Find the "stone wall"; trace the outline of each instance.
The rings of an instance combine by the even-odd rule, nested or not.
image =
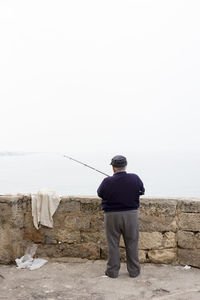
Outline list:
[[[92,259],[106,259],[107,255],[107,251],[103,221],[104,217],[101,208],[101,200],[96,197],[63,197],[54,216],[54,225],[53,229],[43,226],[37,231],[33,224],[31,212],[31,202],[30,197],[24,196],[20,197],[12,196],[0,196],[0,263],[9,263],[22,256],[29,242],[33,242],[38,244],[37,257],[52,257],[56,258],[69,257],[74,257]],[[166,263],[178,263],[182,265],[188,265],[200,267],[200,199],[186,199],[180,198],[169,199],[141,198],[141,206],[139,211],[140,227],[139,256],[141,262]],[[120,251],[122,260],[125,260],[125,246],[122,238],[120,241]]]

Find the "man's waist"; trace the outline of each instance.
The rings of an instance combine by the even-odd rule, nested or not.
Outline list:
[[[114,212],[127,211],[136,211],[139,209],[137,208],[104,208],[103,211],[104,209],[104,213],[110,212]]]

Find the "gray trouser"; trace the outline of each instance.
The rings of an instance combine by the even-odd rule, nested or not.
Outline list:
[[[117,277],[119,272],[120,266],[119,245],[121,233],[123,236],[124,242],[126,247],[126,251],[127,269],[131,277],[132,276],[137,276],[140,272],[140,266],[138,256],[138,240],[139,236],[138,221],[138,210],[128,210],[130,211],[109,212],[105,212],[104,217],[104,221],[107,241],[108,247],[108,257],[107,268],[106,273],[112,277]]]

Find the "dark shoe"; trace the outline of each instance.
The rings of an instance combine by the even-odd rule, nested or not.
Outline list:
[[[109,272],[105,271],[105,275],[111,278],[117,278],[119,276],[114,276],[107,273]]]
[[[128,275],[132,278],[135,278],[139,276],[140,274],[140,272],[136,274],[130,274]]]

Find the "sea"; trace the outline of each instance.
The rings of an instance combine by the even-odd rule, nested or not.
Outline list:
[[[11,194],[23,194],[36,193],[42,189],[49,189],[55,191],[58,195],[73,196],[97,196],[96,192],[98,187],[106,175],[100,173],[63,156],[64,153],[7,152],[0,152],[0,195]],[[200,160],[198,155],[190,156],[187,157],[178,155],[169,157],[164,159],[162,156],[156,155],[152,156],[138,155],[137,157],[129,158],[129,163],[127,168],[127,172],[138,174],[144,184],[146,190],[145,195],[148,197],[188,197],[200,198]],[[80,154],[73,158],[81,161],[111,176],[112,176],[112,171],[109,157],[98,155],[90,155]]]

